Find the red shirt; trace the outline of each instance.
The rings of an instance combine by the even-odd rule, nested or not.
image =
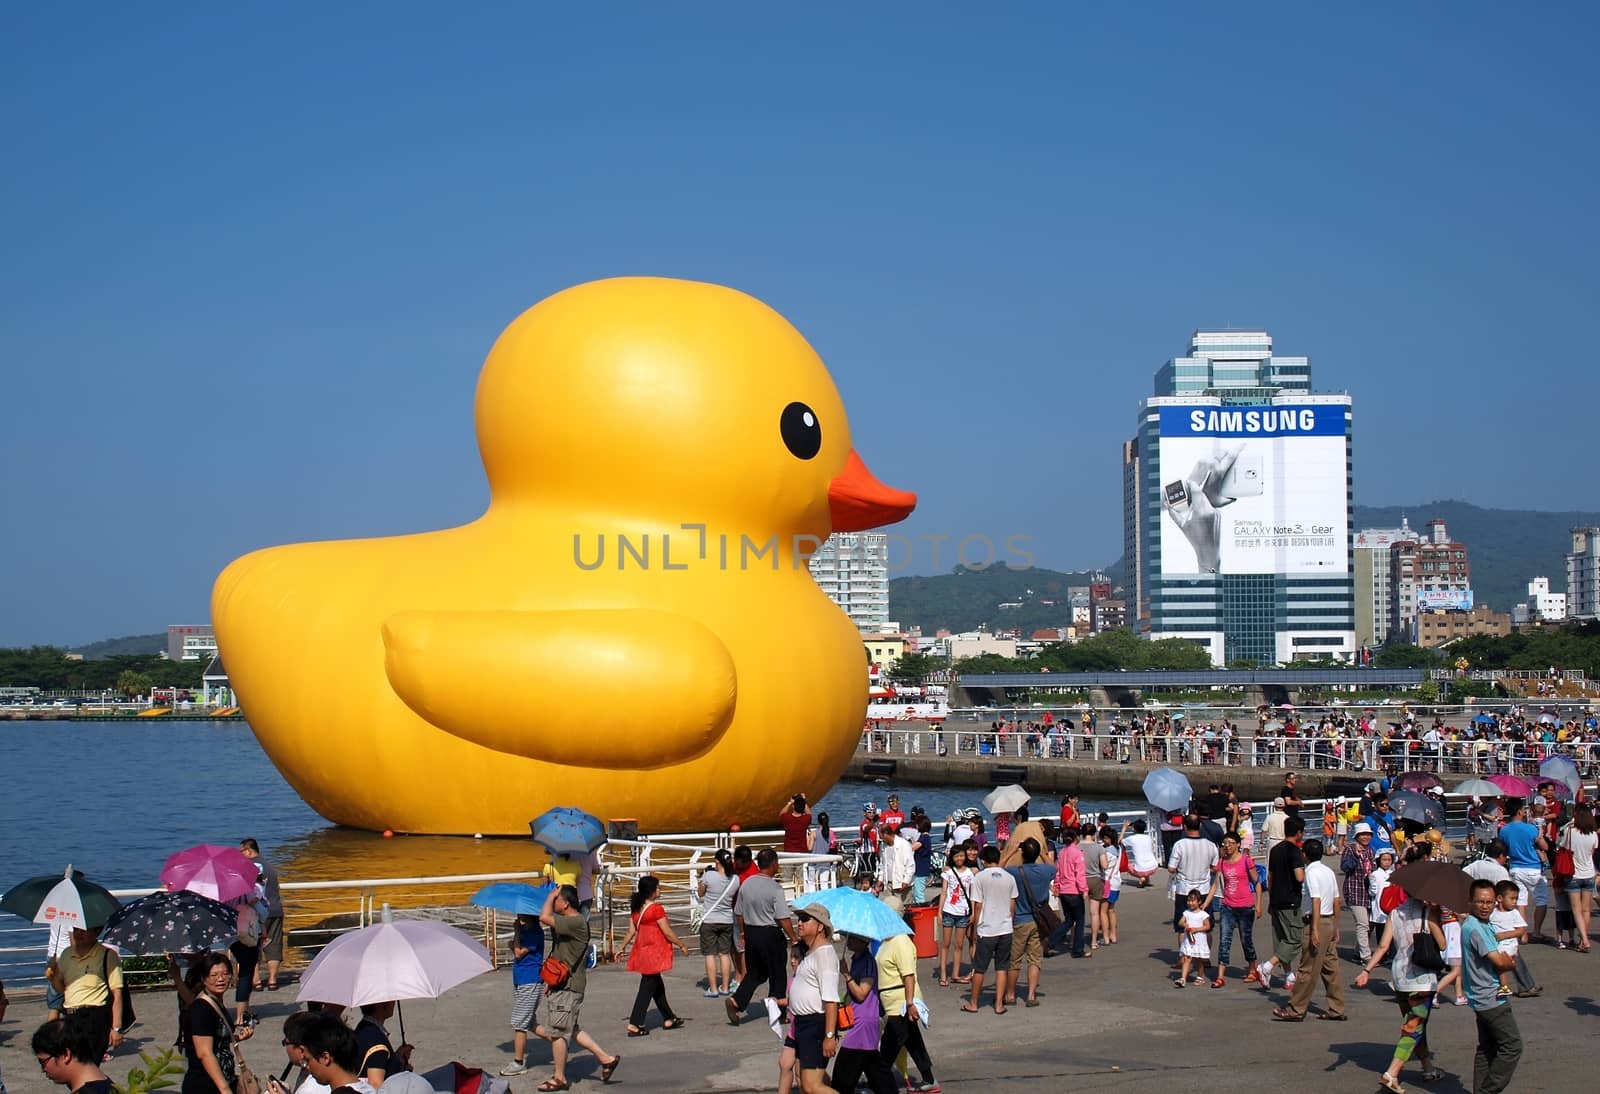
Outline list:
[[[782,851],[808,853],[810,849],[806,840],[806,833],[812,818],[812,813],[808,811],[798,815],[788,811],[780,815],[780,823],[784,833]]]
[[[1074,806],[1068,804],[1061,806],[1059,822],[1062,829],[1073,828],[1078,827],[1078,812]]]
[[[897,810],[887,810],[880,815],[880,823],[888,826],[897,833],[905,825],[905,814]]]

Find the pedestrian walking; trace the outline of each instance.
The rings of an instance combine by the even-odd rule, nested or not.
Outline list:
[[[1323,845],[1321,840],[1308,840],[1302,845],[1307,864],[1304,873],[1304,934],[1299,965],[1296,971],[1297,982],[1285,1007],[1273,1009],[1273,1019],[1280,1021],[1303,1021],[1320,978],[1326,997],[1326,1007],[1319,1019],[1341,1021],[1346,1019],[1343,985],[1339,975],[1337,947],[1340,905],[1339,886],[1332,870],[1323,863]]]
[[[1476,879],[1471,888],[1473,914],[1462,921],[1464,973],[1469,1001],[1475,1015],[1478,1036],[1474,1064],[1473,1094],[1497,1094],[1509,1085],[1523,1051],[1523,1045],[1510,1000],[1499,996],[1499,973],[1514,968],[1515,958],[1500,950],[1490,920],[1496,905],[1494,884]]]
[[[547,900],[539,921],[552,932],[553,943],[545,964],[556,962],[567,970],[566,977],[553,985],[547,977],[546,1023],[535,1030],[536,1034],[551,1043],[554,1074],[535,1089],[544,1092],[569,1090],[571,1085],[565,1074],[572,1041],[592,1054],[601,1062],[601,1081],[609,1082],[621,1061],[621,1055],[608,1055],[587,1031],[580,1029],[579,1017],[585,991],[590,930],[586,917],[580,912],[579,892],[575,886],[563,883]]]
[[[515,917],[510,945],[513,958],[512,974],[514,999],[511,1021],[513,1032],[513,1060],[500,1071],[501,1076],[515,1076],[527,1071],[525,1052],[529,1034],[537,1028],[537,1008],[544,994],[545,985],[541,976],[545,946],[544,931],[536,916],[528,914]]]
[[[640,975],[640,984],[629,1020],[628,1037],[647,1036],[644,1026],[648,1006],[653,1001],[663,1017],[663,1030],[673,1030],[683,1026],[683,1019],[675,1015],[667,998],[663,975],[672,969],[674,947],[687,957],[687,946],[674,931],[659,900],[659,879],[649,874],[639,878],[636,891],[631,898],[630,925],[621,945],[621,950],[628,953],[627,969]]]
[[[1403,1090],[1398,1077],[1406,1062],[1414,1058],[1423,1066],[1420,1081],[1433,1083],[1444,1076],[1437,1066],[1427,1040],[1427,1028],[1438,983],[1438,972],[1418,965],[1413,961],[1415,936],[1424,931],[1429,933],[1442,954],[1445,944],[1445,936],[1438,916],[1419,901],[1409,898],[1386,917],[1380,939],[1353,984],[1357,990],[1366,988],[1372,972],[1392,950],[1391,987],[1401,1014],[1402,1025],[1390,1064],[1380,1076],[1380,1085],[1397,1094]]]

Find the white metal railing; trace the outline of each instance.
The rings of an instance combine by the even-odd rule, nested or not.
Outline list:
[[[1418,770],[1460,776],[1501,774],[1536,775],[1539,763],[1553,755],[1569,755],[1586,774],[1600,769],[1600,743],[1459,739],[1434,742],[1397,737],[1387,741],[1377,736],[1297,737],[1150,733],[1088,734],[1049,727],[998,730],[968,725],[954,726],[940,728],[868,727],[862,731],[858,751],[867,754],[951,757],[988,757],[1029,761],[1093,761],[1229,767],[1252,767],[1361,772]]]

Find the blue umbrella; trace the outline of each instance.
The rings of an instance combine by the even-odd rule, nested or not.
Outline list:
[[[1164,812],[1177,812],[1185,810],[1193,797],[1193,790],[1186,776],[1169,766],[1152,770],[1146,777],[1142,785],[1147,801]]]
[[[1565,784],[1575,796],[1583,783],[1574,761],[1565,755],[1553,755],[1544,760],[1539,767],[1539,774],[1546,779]]]
[[[851,888],[837,887],[801,895],[791,905],[792,910],[801,910],[805,905],[814,903],[823,906],[828,912],[835,932],[851,934],[874,940],[881,940],[900,935],[908,935],[913,933],[901,917],[896,915],[889,906],[869,892]]]
[[[590,853],[608,841],[605,826],[598,818],[581,810],[570,807],[555,807],[529,822],[533,841],[542,845],[553,854],[579,855]]]
[[[536,887],[525,883],[500,882],[486,885],[472,896],[470,902],[475,906],[522,915],[536,916],[541,913],[548,898],[556,889],[555,885],[547,883]]]
[[[1479,714],[1471,720],[1477,724],[1494,724],[1497,719],[1487,714]]]

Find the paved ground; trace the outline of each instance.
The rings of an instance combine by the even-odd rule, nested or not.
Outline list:
[[[1172,937],[1166,928],[1164,892],[1124,891],[1121,942],[1088,960],[1052,959],[1045,964],[1038,1009],[1013,1008],[1006,1015],[978,1014],[960,1013],[954,988],[926,987],[934,1022],[928,1040],[941,1082],[949,1091],[1060,1091],[1065,1082],[1091,1082],[1100,1090],[1214,1092],[1253,1089],[1369,1091],[1390,1057],[1399,1017],[1383,983],[1364,993],[1347,989],[1351,1019],[1345,1023],[1280,1024],[1268,1020],[1271,1007],[1285,997],[1232,982],[1223,990],[1171,988]],[[669,996],[689,1022],[681,1031],[662,1031],[653,1011],[647,1038],[627,1039],[623,1031],[637,980],[618,966],[592,971],[583,1022],[608,1051],[623,1054],[614,1090],[737,1092],[775,1089],[777,1041],[756,1014],[737,1030],[725,1024],[721,1003],[701,997],[699,958],[691,958],[669,976]],[[1593,1035],[1600,1008],[1593,985],[1600,958],[1535,945],[1527,959],[1547,991],[1541,999],[1514,1001],[1527,1049],[1512,1090],[1538,1091],[1589,1085],[1594,1071],[1576,1039]],[[405,1004],[406,1033],[424,1070],[453,1059],[497,1069],[508,1057],[509,975],[503,970],[457,989],[441,1000]],[[1436,1012],[1429,1031],[1447,1078],[1425,1088],[1406,1077],[1408,1088],[1450,1092],[1470,1090],[1475,1026],[1469,1009],[1450,1006]],[[0,1029],[0,1064],[9,1094],[44,1094],[48,1087],[28,1049],[28,1037],[42,1015],[37,998],[15,1002]],[[282,1066],[279,1023],[294,1006],[291,989],[259,997],[264,1021],[245,1051],[259,1071]],[[141,1021],[131,1036],[135,1048],[163,1047],[174,1037],[176,1008],[171,997],[145,992],[136,1000]],[[568,1071],[577,1088],[600,1089],[597,1062],[582,1053]],[[540,1043],[529,1053],[536,1069],[512,1085],[524,1094],[547,1074],[548,1050]],[[124,1054],[107,1069],[120,1082],[132,1060]],[[1358,967],[1345,963],[1347,983]]]

